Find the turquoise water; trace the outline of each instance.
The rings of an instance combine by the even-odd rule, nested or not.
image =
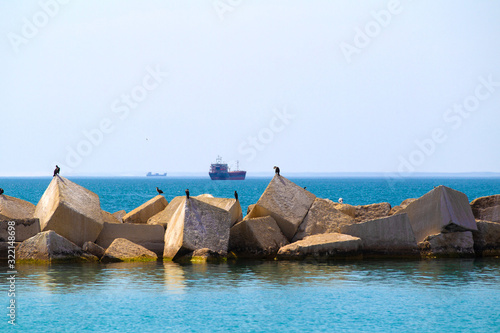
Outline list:
[[[484,260],[378,261],[339,262],[331,263],[267,262],[180,265],[173,263],[128,263],[101,265],[18,266],[18,331],[41,332],[117,331],[124,332],[269,332],[298,331],[331,332],[345,331],[396,332],[492,332],[500,330],[500,259]]]
[[[321,263],[313,262],[246,262],[215,264],[138,263],[47,265],[19,265],[16,283],[17,325],[14,329],[7,324],[8,287],[5,265],[0,273],[1,299],[5,315],[1,313],[0,331],[45,332],[117,332],[280,332],[284,331],[345,332],[500,332],[500,258],[492,259],[391,261],[371,260]],[[197,179],[167,179],[131,178],[76,178],[71,180],[99,194],[102,208],[111,212],[122,209],[129,211],[155,195],[155,186],[162,188],[168,201],[188,188],[193,195],[210,193],[215,196],[232,197],[234,190],[238,190],[243,208],[257,201],[270,179],[249,179],[240,182]],[[348,203],[355,205],[386,201],[395,206],[408,197],[417,197],[442,184],[466,193],[470,200],[480,196],[500,193],[500,179],[409,179],[392,185],[383,179],[291,179],[320,197],[336,200],[341,196]],[[51,179],[28,179],[0,178],[0,186],[10,195],[37,203]]]
[[[158,194],[155,189],[156,185],[165,192],[165,197],[169,201],[176,196],[184,195],[185,188],[189,188],[192,196],[209,193],[217,197],[233,197],[234,190],[238,191],[241,204],[245,213],[247,206],[256,202],[268,184],[271,178],[252,178],[241,181],[212,181],[208,179],[154,178],[68,178],[71,180],[91,190],[99,195],[102,209],[113,212],[123,209],[128,212]],[[416,198],[432,190],[434,186],[444,185],[465,193],[471,201],[478,197],[496,194],[500,194],[500,178],[476,178],[472,179],[456,178],[438,178],[406,179],[396,182],[392,182],[382,178],[289,178],[294,182],[310,191],[319,197],[331,199],[336,202],[341,196],[346,204],[361,205],[382,202],[388,202],[394,206],[399,204],[407,198]],[[0,187],[4,189],[6,194],[26,200],[36,205],[52,178],[0,178]]]

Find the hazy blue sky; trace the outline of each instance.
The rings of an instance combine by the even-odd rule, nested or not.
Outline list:
[[[103,173],[120,175],[143,174],[147,172],[206,172],[218,154],[231,164],[238,159],[242,170],[272,172],[273,165],[280,165],[281,172],[500,172],[500,1],[352,1],[250,1],[246,0],[186,1],[71,1],[0,1],[1,97],[0,176],[25,176],[50,175],[56,163],[61,166],[63,175]]]

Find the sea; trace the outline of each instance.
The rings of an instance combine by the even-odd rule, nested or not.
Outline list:
[[[214,264],[181,264],[170,262],[87,264],[16,265],[14,274],[4,262],[0,273],[1,289],[0,332],[304,332],[500,332],[500,258],[468,259],[382,260],[331,261],[327,262],[243,261]],[[409,198],[417,198],[439,185],[444,185],[465,193],[470,201],[478,197],[500,193],[500,178],[428,177],[397,179],[360,177],[328,178],[304,178],[288,178],[319,197],[356,205],[387,202],[394,206]],[[243,181],[214,181],[202,178],[147,177],[136,178],[67,178],[99,194],[102,209],[111,212],[122,210],[130,211],[156,195],[156,186],[163,190],[167,201],[189,189],[192,196],[207,193],[217,197],[233,198],[234,190],[238,192],[243,211],[258,200],[271,178],[248,178]],[[0,178],[0,186],[7,194],[36,204],[52,178]],[[10,305],[13,299],[15,303],[13,326]]]

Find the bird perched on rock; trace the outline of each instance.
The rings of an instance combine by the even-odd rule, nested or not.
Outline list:
[[[189,189],[186,189],[185,192],[187,200],[188,199],[189,199],[190,196]]]
[[[0,194],[1,196],[4,192],[4,191],[1,187],[0,189]]]
[[[276,166],[274,166],[273,168],[275,171],[275,175],[276,173],[279,177],[280,175],[280,168]]]
[[[156,190],[158,193],[160,195],[164,193],[162,190],[157,187],[156,186]]]
[[[234,196],[237,201],[238,201],[238,194],[236,190],[234,192]]]
[[[53,177],[54,177],[60,173],[60,169],[57,164],[56,167],[54,170],[54,172]]]
[[[305,191],[307,188],[308,187],[304,187]]]
[[[343,198],[339,198],[338,201],[340,204],[343,204]]]

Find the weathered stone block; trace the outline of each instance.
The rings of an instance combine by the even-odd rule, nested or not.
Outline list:
[[[55,176],[52,180],[36,207],[34,217],[40,219],[40,226],[42,231],[54,230],[58,234],[80,246],[87,241],[95,241],[103,226],[103,219],[101,211],[99,197],[94,193],[60,176]]]
[[[477,230],[476,223],[466,195],[460,192],[444,186],[439,186],[411,203],[400,213],[407,213],[414,232],[417,243],[421,242],[428,236],[438,234],[442,232],[453,232]]]
[[[239,222],[230,229],[229,249],[245,257],[263,257],[276,254],[281,247],[287,245],[288,241],[281,231],[275,220],[271,216],[264,217],[245,219]]]
[[[418,247],[407,214],[400,214],[373,220],[355,224],[342,226],[340,230],[341,233],[350,235],[361,238],[363,245],[363,251],[367,253],[398,256],[406,256],[419,255]]]
[[[161,194],[156,196],[130,212],[123,216],[123,223],[147,223],[148,219],[158,213],[162,211],[167,207],[168,203],[166,199]]]
[[[314,201],[316,196],[303,188],[299,186],[282,176],[275,175],[258,201],[250,213],[247,217],[250,218],[269,216],[274,218],[284,235],[290,240],[292,239]]]
[[[352,224],[356,222],[354,218],[336,209],[338,205],[330,200],[324,199],[316,198],[292,240],[294,242],[302,239],[305,237],[317,234],[330,233],[339,233],[341,226]]]

